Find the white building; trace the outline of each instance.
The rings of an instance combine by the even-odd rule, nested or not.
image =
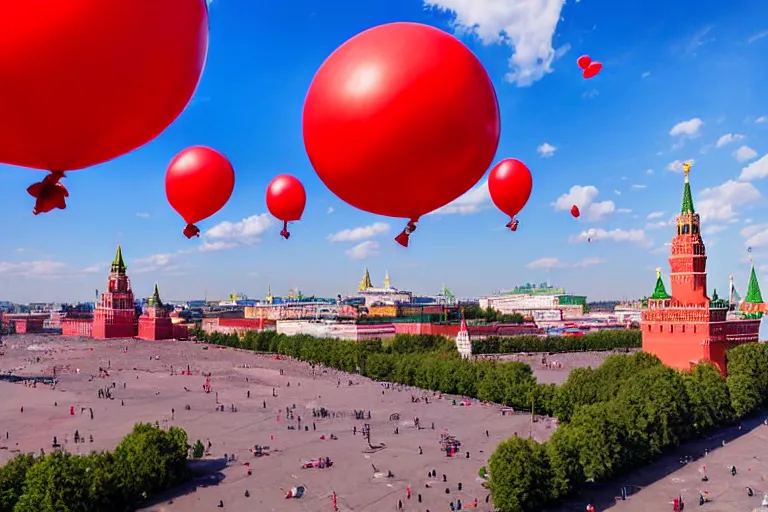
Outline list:
[[[569,295],[560,293],[556,294],[536,293],[509,293],[500,295],[486,297],[479,300],[480,308],[492,308],[503,314],[512,314],[516,313],[535,317],[543,315],[547,318],[554,318],[558,315],[565,319],[583,316],[586,303],[586,297]]]
[[[456,343],[457,349],[463,359],[467,359],[471,358],[472,354],[472,345],[466,323],[466,322],[462,315],[461,325],[456,337]]]
[[[396,330],[394,324],[361,324],[325,322],[282,320],[277,320],[276,329],[278,333],[290,336],[301,334],[321,338],[328,338],[361,341],[372,339],[383,339],[395,336]]]
[[[354,297],[364,298],[366,306],[381,305],[410,304],[413,300],[413,293],[399,290],[391,286],[391,281],[387,272],[385,275],[383,287],[374,287],[371,280],[369,271],[366,267],[364,275],[358,288],[358,293]]]

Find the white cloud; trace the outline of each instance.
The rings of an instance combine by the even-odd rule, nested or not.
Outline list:
[[[729,180],[719,186],[703,189],[694,203],[702,221],[731,221],[735,219],[739,207],[755,203],[762,200],[762,195],[751,183]]]
[[[653,169],[647,169],[646,171],[646,175],[652,175],[654,173]]]
[[[647,185],[641,184],[633,184],[632,187],[634,189],[643,189],[647,188]]]
[[[740,163],[746,162],[755,158],[758,153],[753,149],[745,145],[737,149],[733,154],[734,158]]]
[[[651,213],[647,215],[647,219],[652,220],[650,219],[655,219],[663,217],[665,214],[665,212],[661,211],[654,211],[656,212],[651,212]]]
[[[599,194],[598,188],[592,186],[586,186],[574,185],[568,193],[562,195],[552,204],[556,211],[569,211],[575,204],[579,209],[581,214],[581,218],[588,221],[597,221],[601,220],[612,213],[616,212],[616,207],[614,202],[609,200],[598,202],[594,202]]]
[[[179,254],[169,253],[161,253],[142,258],[140,258],[133,261],[130,267],[130,272],[134,274],[141,274],[163,270],[164,271],[176,269],[178,265]]]
[[[238,244],[234,242],[230,242],[218,241],[213,242],[203,241],[203,244],[199,246],[198,250],[201,252],[215,252],[232,249],[238,246]]]
[[[640,229],[632,229],[628,230],[618,229],[614,229],[610,231],[598,228],[598,229],[593,228],[582,232],[578,235],[569,239],[573,243],[579,243],[591,241],[593,242],[603,240],[608,240],[616,242],[628,242],[643,246],[648,246],[652,245],[652,241],[648,239],[644,231]]]
[[[431,213],[436,215],[459,214],[468,214],[475,213],[490,207],[491,203],[487,180],[480,185],[470,190],[450,203]]]
[[[748,38],[747,42],[749,43],[753,43],[768,36],[768,29],[767,31],[763,31],[753,35]]]
[[[729,227],[726,225],[712,224],[708,224],[702,228],[702,233],[705,235],[714,235],[726,231]]]
[[[334,213],[335,209],[331,206],[330,205],[327,209],[326,213],[329,214],[330,214]]]
[[[593,257],[584,259],[573,263],[565,262],[555,257],[544,257],[531,262],[526,265],[527,268],[532,269],[543,269],[566,268],[570,267],[573,268],[582,268],[606,263],[605,259]]]
[[[365,259],[379,254],[380,245],[379,242],[369,240],[359,244],[346,251],[347,256],[354,260]]]
[[[667,169],[668,170],[672,172],[682,172],[683,170],[683,166],[684,162],[680,160],[676,160],[668,164]],[[692,164],[696,162],[695,161],[691,159],[692,160],[687,160],[690,161]]]
[[[537,151],[540,155],[540,156],[544,158],[548,158],[552,157],[555,153],[557,148],[550,144],[545,142],[539,146],[538,145]]]
[[[756,124],[759,124],[768,122],[768,116],[759,116],[755,121]]]
[[[742,169],[739,180],[746,181],[752,181],[768,177],[768,153],[758,160],[751,163]]]
[[[454,25],[459,32],[472,32],[486,45],[505,44],[514,49],[509,61],[510,72],[506,76],[507,80],[521,87],[528,86],[552,72],[552,62],[570,49],[567,45],[558,49],[553,48],[553,39],[565,0],[424,0],[425,6],[451,12],[454,16]]]
[[[143,219],[147,219],[150,218],[150,214],[145,212],[140,212],[136,213],[136,216]]]
[[[350,229],[343,230],[328,236],[327,239],[332,242],[354,242],[368,239],[389,232],[390,228],[389,224],[381,222],[377,222],[367,226],[362,226]]]
[[[589,89],[583,93],[581,97],[585,99],[591,99],[596,97],[600,95],[599,91],[596,89]]]
[[[620,190],[616,189],[614,191],[615,196],[616,195],[621,196],[622,194],[622,192]]]
[[[749,247],[763,247],[768,246],[768,224],[763,223],[749,226],[744,228],[740,231],[740,235],[745,239],[745,245]]]
[[[23,277],[47,279],[59,277],[59,274],[67,270],[68,265],[64,263],[44,260],[39,261],[17,262],[16,263],[8,262],[0,262],[0,276],[19,276]]]
[[[670,129],[669,135],[674,137],[679,136],[686,138],[695,138],[699,136],[704,125],[704,123],[700,118],[696,117],[689,120],[680,122]]]
[[[646,230],[652,230],[661,229],[669,226],[670,224],[669,222],[665,221],[659,221],[651,223],[647,223],[645,227]]]
[[[630,209],[625,208],[621,208],[614,211],[619,214],[628,214],[632,212],[632,210]]]
[[[716,143],[716,148],[721,148],[726,145],[736,141],[743,140],[746,136],[739,134],[728,133],[720,137]]]
[[[648,71],[641,73],[641,78],[646,79],[644,78],[648,78],[651,74],[652,73]]]
[[[260,242],[260,237],[272,224],[272,216],[266,214],[254,215],[237,222],[224,221],[208,230],[205,234],[206,238],[224,242],[250,245]]]

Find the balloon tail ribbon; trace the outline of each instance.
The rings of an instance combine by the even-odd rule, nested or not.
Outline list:
[[[509,223],[505,224],[507,228],[514,232],[518,230],[517,229],[519,225],[519,221],[513,217],[512,218]]]
[[[192,224],[187,224],[183,230],[183,234],[189,239],[200,236],[200,230],[196,225]]]
[[[283,221],[283,228],[280,232],[280,235],[286,240],[290,238],[290,234],[288,230],[288,223],[287,221]]]
[[[35,183],[27,188],[27,192],[36,199],[35,206],[33,210],[34,215],[50,212],[54,209],[66,209],[66,199],[69,195],[68,189],[59,181],[66,176],[63,171],[51,171],[41,182]]]
[[[395,241],[402,246],[407,248],[409,244],[409,238],[411,234],[417,229],[417,225],[418,219],[411,219],[406,226],[402,232],[396,237],[395,236]]]

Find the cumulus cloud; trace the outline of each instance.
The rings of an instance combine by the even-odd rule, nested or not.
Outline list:
[[[683,172],[683,166],[684,162],[680,160],[675,160],[667,165],[667,170],[673,172]],[[692,163],[692,164],[696,162],[694,161],[696,160],[690,159],[686,161],[688,161]]]
[[[593,257],[584,259],[576,262],[566,262],[554,257],[543,257],[527,264],[526,267],[530,269],[547,269],[562,268],[582,268],[606,263],[605,259]]]
[[[544,158],[548,158],[552,157],[555,153],[557,148],[554,146],[546,142],[545,142],[538,146],[537,151],[540,155],[540,156]]]
[[[727,225],[715,224],[706,224],[702,229],[702,235],[714,235],[725,231],[729,228]]]
[[[232,249],[238,246],[238,244],[234,242],[230,242],[218,241],[211,242],[204,240],[202,244],[197,248],[201,252],[215,252]]]
[[[675,137],[694,138],[698,137],[701,133],[704,123],[700,118],[696,117],[689,120],[680,122],[673,126],[668,135]]]
[[[755,121],[756,124],[759,124],[768,122],[768,116],[759,116]]]
[[[327,209],[326,213],[329,214],[330,214],[334,213],[335,209],[331,206],[330,205]]]
[[[755,224],[744,228],[740,231],[740,235],[745,239],[745,246],[755,248],[768,246],[768,224],[763,223],[761,224]]]
[[[751,163],[742,169],[739,180],[746,181],[752,181],[768,177],[768,153],[758,160]]]
[[[597,202],[595,201],[599,194],[598,188],[590,185],[586,186],[574,185],[569,192],[560,196],[552,205],[556,211],[569,211],[575,204],[580,210],[582,219],[589,221],[598,221],[617,211],[614,202],[609,200]]]
[[[379,242],[370,240],[361,243],[345,251],[349,258],[355,260],[360,260],[375,256],[379,254],[380,245]]]
[[[647,215],[647,219],[651,220],[663,217],[666,213],[662,211],[655,211]]]
[[[652,241],[646,235],[645,231],[640,229],[632,229],[628,230],[618,229],[614,229],[609,231],[599,228],[593,228],[582,232],[578,235],[569,239],[573,243],[580,243],[592,241],[592,242],[604,240],[608,241],[633,243],[642,246],[648,246],[652,245]]]
[[[436,215],[459,214],[472,214],[491,207],[491,201],[487,179],[483,183],[472,189],[450,203],[431,213]]]
[[[662,229],[669,226],[670,224],[669,222],[665,221],[658,221],[656,222],[651,222],[646,224],[645,229],[647,230],[651,230]]]
[[[160,271],[168,271],[178,269],[179,263],[180,253],[161,253],[133,260],[131,267],[131,274],[142,274]]]
[[[742,207],[762,201],[762,195],[751,183],[740,181],[729,180],[719,186],[703,189],[695,202],[696,210],[700,214],[702,221],[734,221],[737,216],[737,210]]]
[[[753,149],[745,145],[737,149],[733,154],[734,158],[740,163],[743,163],[753,159],[759,154]]]
[[[69,266],[65,263],[45,260],[37,261],[15,262],[0,262],[0,276],[15,276],[44,279],[49,278],[55,278],[68,270]]]
[[[424,0],[424,6],[452,13],[454,25],[458,32],[475,34],[485,45],[505,44],[513,50],[509,61],[510,72],[505,76],[508,81],[522,87],[531,85],[553,71],[552,66],[553,62],[569,50],[567,45],[557,49],[553,48],[553,39],[561,14],[565,0]]]
[[[377,222],[370,225],[343,230],[328,236],[327,239],[332,242],[354,242],[368,239],[389,232],[390,228],[389,224],[381,222]]]
[[[720,137],[716,143],[715,147],[720,148],[733,142],[739,141],[744,139],[746,136],[739,134],[728,133]]]
[[[235,244],[252,245],[260,242],[261,236],[272,224],[272,219],[270,215],[266,214],[254,215],[237,222],[224,221],[208,230],[205,234],[206,239],[210,240]]]
[[[146,219],[150,218],[150,214],[145,212],[139,212],[135,215],[139,218]]]

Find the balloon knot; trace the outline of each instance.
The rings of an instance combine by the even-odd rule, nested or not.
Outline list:
[[[287,240],[290,238],[290,234],[288,230],[288,222],[284,220],[283,228],[280,232],[280,234],[283,238]]]
[[[404,229],[395,239],[397,243],[404,247],[408,247],[410,235],[417,229],[417,225],[418,219],[411,219],[408,223]]]
[[[36,199],[35,206],[33,209],[33,215],[50,212],[54,209],[66,209],[66,197],[70,196],[66,187],[59,181],[66,176],[63,171],[51,171],[41,182],[35,183],[27,188],[27,192]]]
[[[196,225],[192,224],[187,224],[183,230],[183,234],[189,239],[200,236],[200,231],[198,227]]]
[[[509,223],[505,224],[507,228],[514,232],[516,231],[519,225],[519,221],[513,217],[512,218]]]

